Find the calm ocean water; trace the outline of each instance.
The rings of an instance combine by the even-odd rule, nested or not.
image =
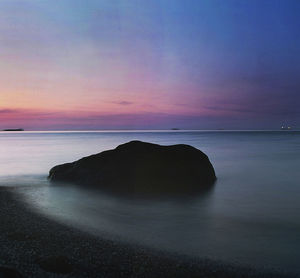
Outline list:
[[[263,132],[231,132],[227,131],[213,132],[184,132],[180,131],[164,132],[131,132],[40,132],[0,133],[0,186],[19,185],[21,196],[36,209],[59,221],[75,225],[86,231],[106,237],[110,237],[189,255],[209,258],[261,267],[278,268],[300,274],[300,132],[293,131]],[[130,140],[140,140],[163,144],[183,143],[192,145],[204,151],[209,157],[215,168],[218,180],[214,188],[206,194],[192,199],[160,200],[127,200],[105,195],[101,193],[69,186],[50,186],[46,179],[49,169],[54,165],[75,160],[84,156],[115,147]]]

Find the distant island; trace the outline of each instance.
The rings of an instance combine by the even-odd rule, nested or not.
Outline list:
[[[25,130],[21,128],[18,128],[14,129],[4,129],[1,131],[23,131]]]

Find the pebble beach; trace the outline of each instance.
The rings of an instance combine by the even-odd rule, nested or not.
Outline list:
[[[0,230],[0,277],[119,277],[221,277],[268,277],[272,278],[287,277],[296,277],[283,272],[257,270],[247,267],[227,264],[206,259],[198,259],[150,249],[96,237],[78,230],[74,227],[63,225],[33,211],[27,204],[23,203],[17,192],[18,187],[0,187],[0,217],[1,221]]]

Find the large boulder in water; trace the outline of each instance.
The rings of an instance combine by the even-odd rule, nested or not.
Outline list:
[[[180,145],[165,146],[137,141],[132,141],[121,145],[120,144],[117,148],[86,157],[72,163],[68,163],[56,166],[51,169],[49,173],[49,179],[54,182],[68,182],[101,188],[102,189],[119,193],[171,194],[176,193],[190,193],[210,187],[216,179],[214,168],[205,154],[192,146],[180,144]]]

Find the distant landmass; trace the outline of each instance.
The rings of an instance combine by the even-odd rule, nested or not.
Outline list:
[[[4,129],[1,131],[24,131],[24,129],[20,128],[17,128],[13,129]]]

